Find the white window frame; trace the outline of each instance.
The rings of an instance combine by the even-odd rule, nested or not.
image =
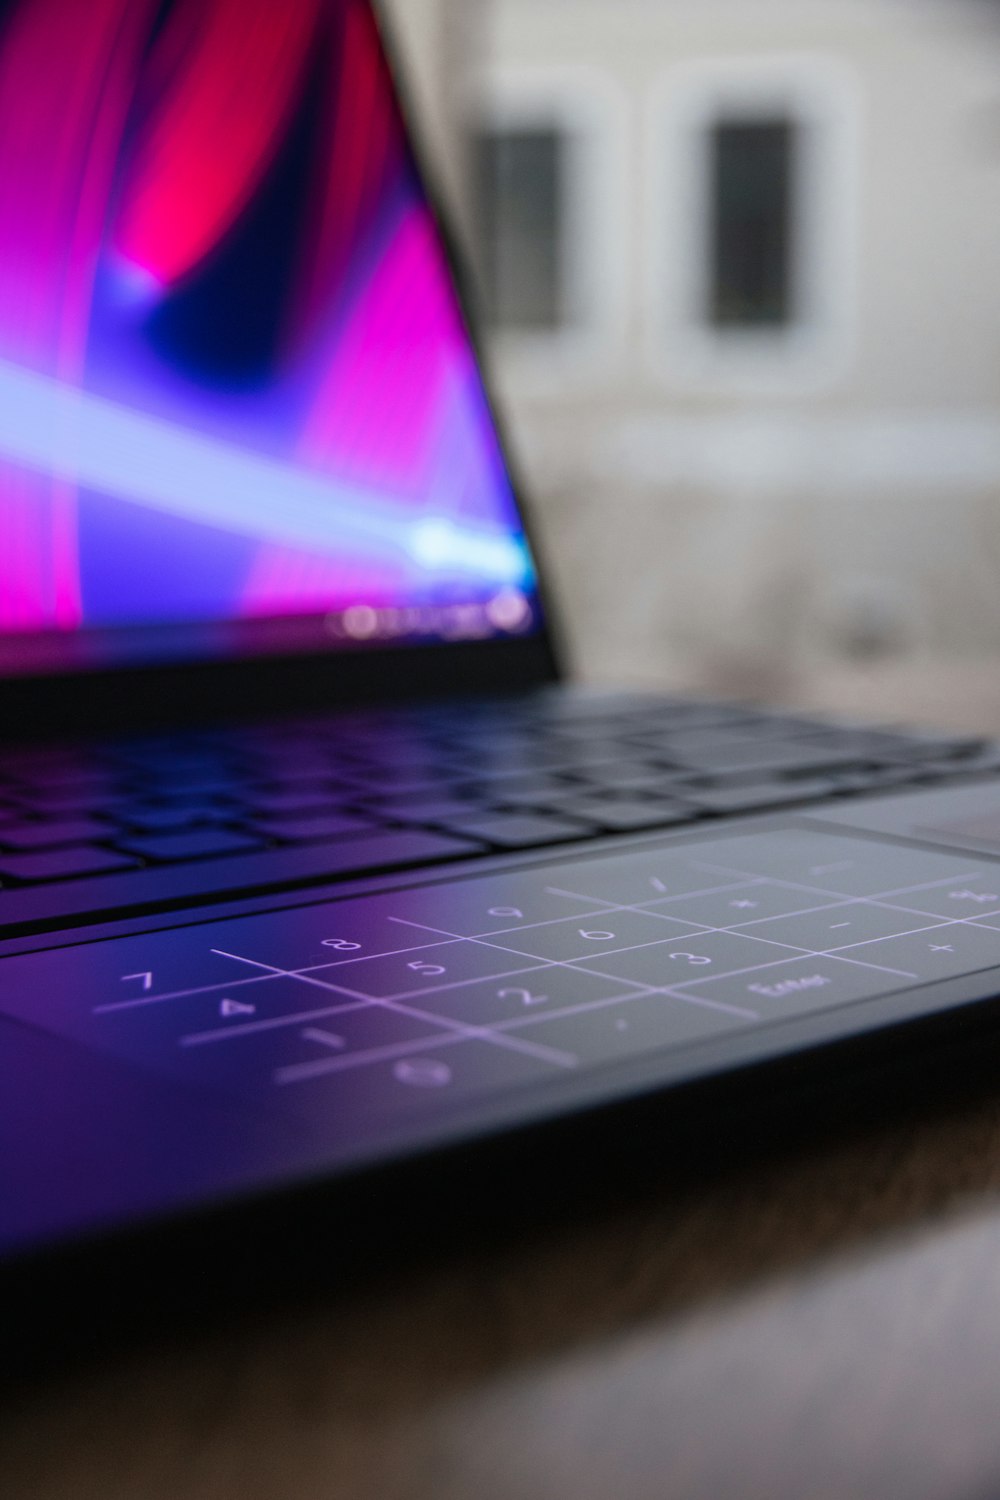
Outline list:
[[[861,185],[861,109],[859,84],[851,67],[827,58],[799,54],[692,60],[663,73],[652,96],[649,135],[653,145],[647,216],[649,246],[647,296],[652,312],[648,345],[649,364],[660,380],[679,392],[725,395],[755,393],[785,397],[829,388],[847,375],[855,346],[858,314],[858,250]],[[710,219],[713,127],[728,120],[763,121],[786,117],[799,131],[793,186],[793,267],[798,305],[791,321],[780,327],[735,327],[714,325],[708,313],[711,260],[706,234]]]
[[[613,83],[598,71],[580,66],[495,67],[476,77],[466,112],[473,130],[508,130],[555,129],[563,137],[565,223],[562,227],[566,302],[572,313],[565,325],[549,330],[496,329],[491,336],[500,368],[519,394],[537,395],[587,387],[612,380],[614,360],[624,347],[627,302],[626,239],[630,188],[626,144],[626,102]]]

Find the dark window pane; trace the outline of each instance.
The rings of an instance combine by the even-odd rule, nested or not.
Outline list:
[[[794,318],[792,253],[795,126],[787,120],[745,122],[722,121],[713,129],[711,143],[710,295],[709,318],[715,325],[725,327],[781,327]]]
[[[531,330],[555,329],[563,322],[562,267],[564,140],[553,128],[482,132],[475,145],[482,289],[486,316],[495,326]]]

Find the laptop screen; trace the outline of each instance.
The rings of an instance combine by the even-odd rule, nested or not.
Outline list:
[[[37,672],[194,658],[527,635],[540,628],[535,573],[444,251],[413,164],[369,3],[357,0],[0,0],[0,671]]]

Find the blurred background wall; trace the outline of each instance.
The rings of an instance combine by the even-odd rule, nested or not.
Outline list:
[[[579,664],[586,673],[787,695],[858,672],[955,674],[1000,662],[1000,4],[992,0],[397,0],[392,4],[430,144],[474,264],[493,365]]]

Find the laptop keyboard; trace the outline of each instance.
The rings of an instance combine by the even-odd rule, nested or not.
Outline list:
[[[458,859],[488,852],[559,846],[600,835],[671,829],[700,820],[1000,771],[1000,744],[969,736],[905,734],[720,705],[550,691],[519,699],[324,716],[200,733],[148,736],[67,748],[19,747],[0,755],[0,924],[11,926],[127,907],[146,906]]]

